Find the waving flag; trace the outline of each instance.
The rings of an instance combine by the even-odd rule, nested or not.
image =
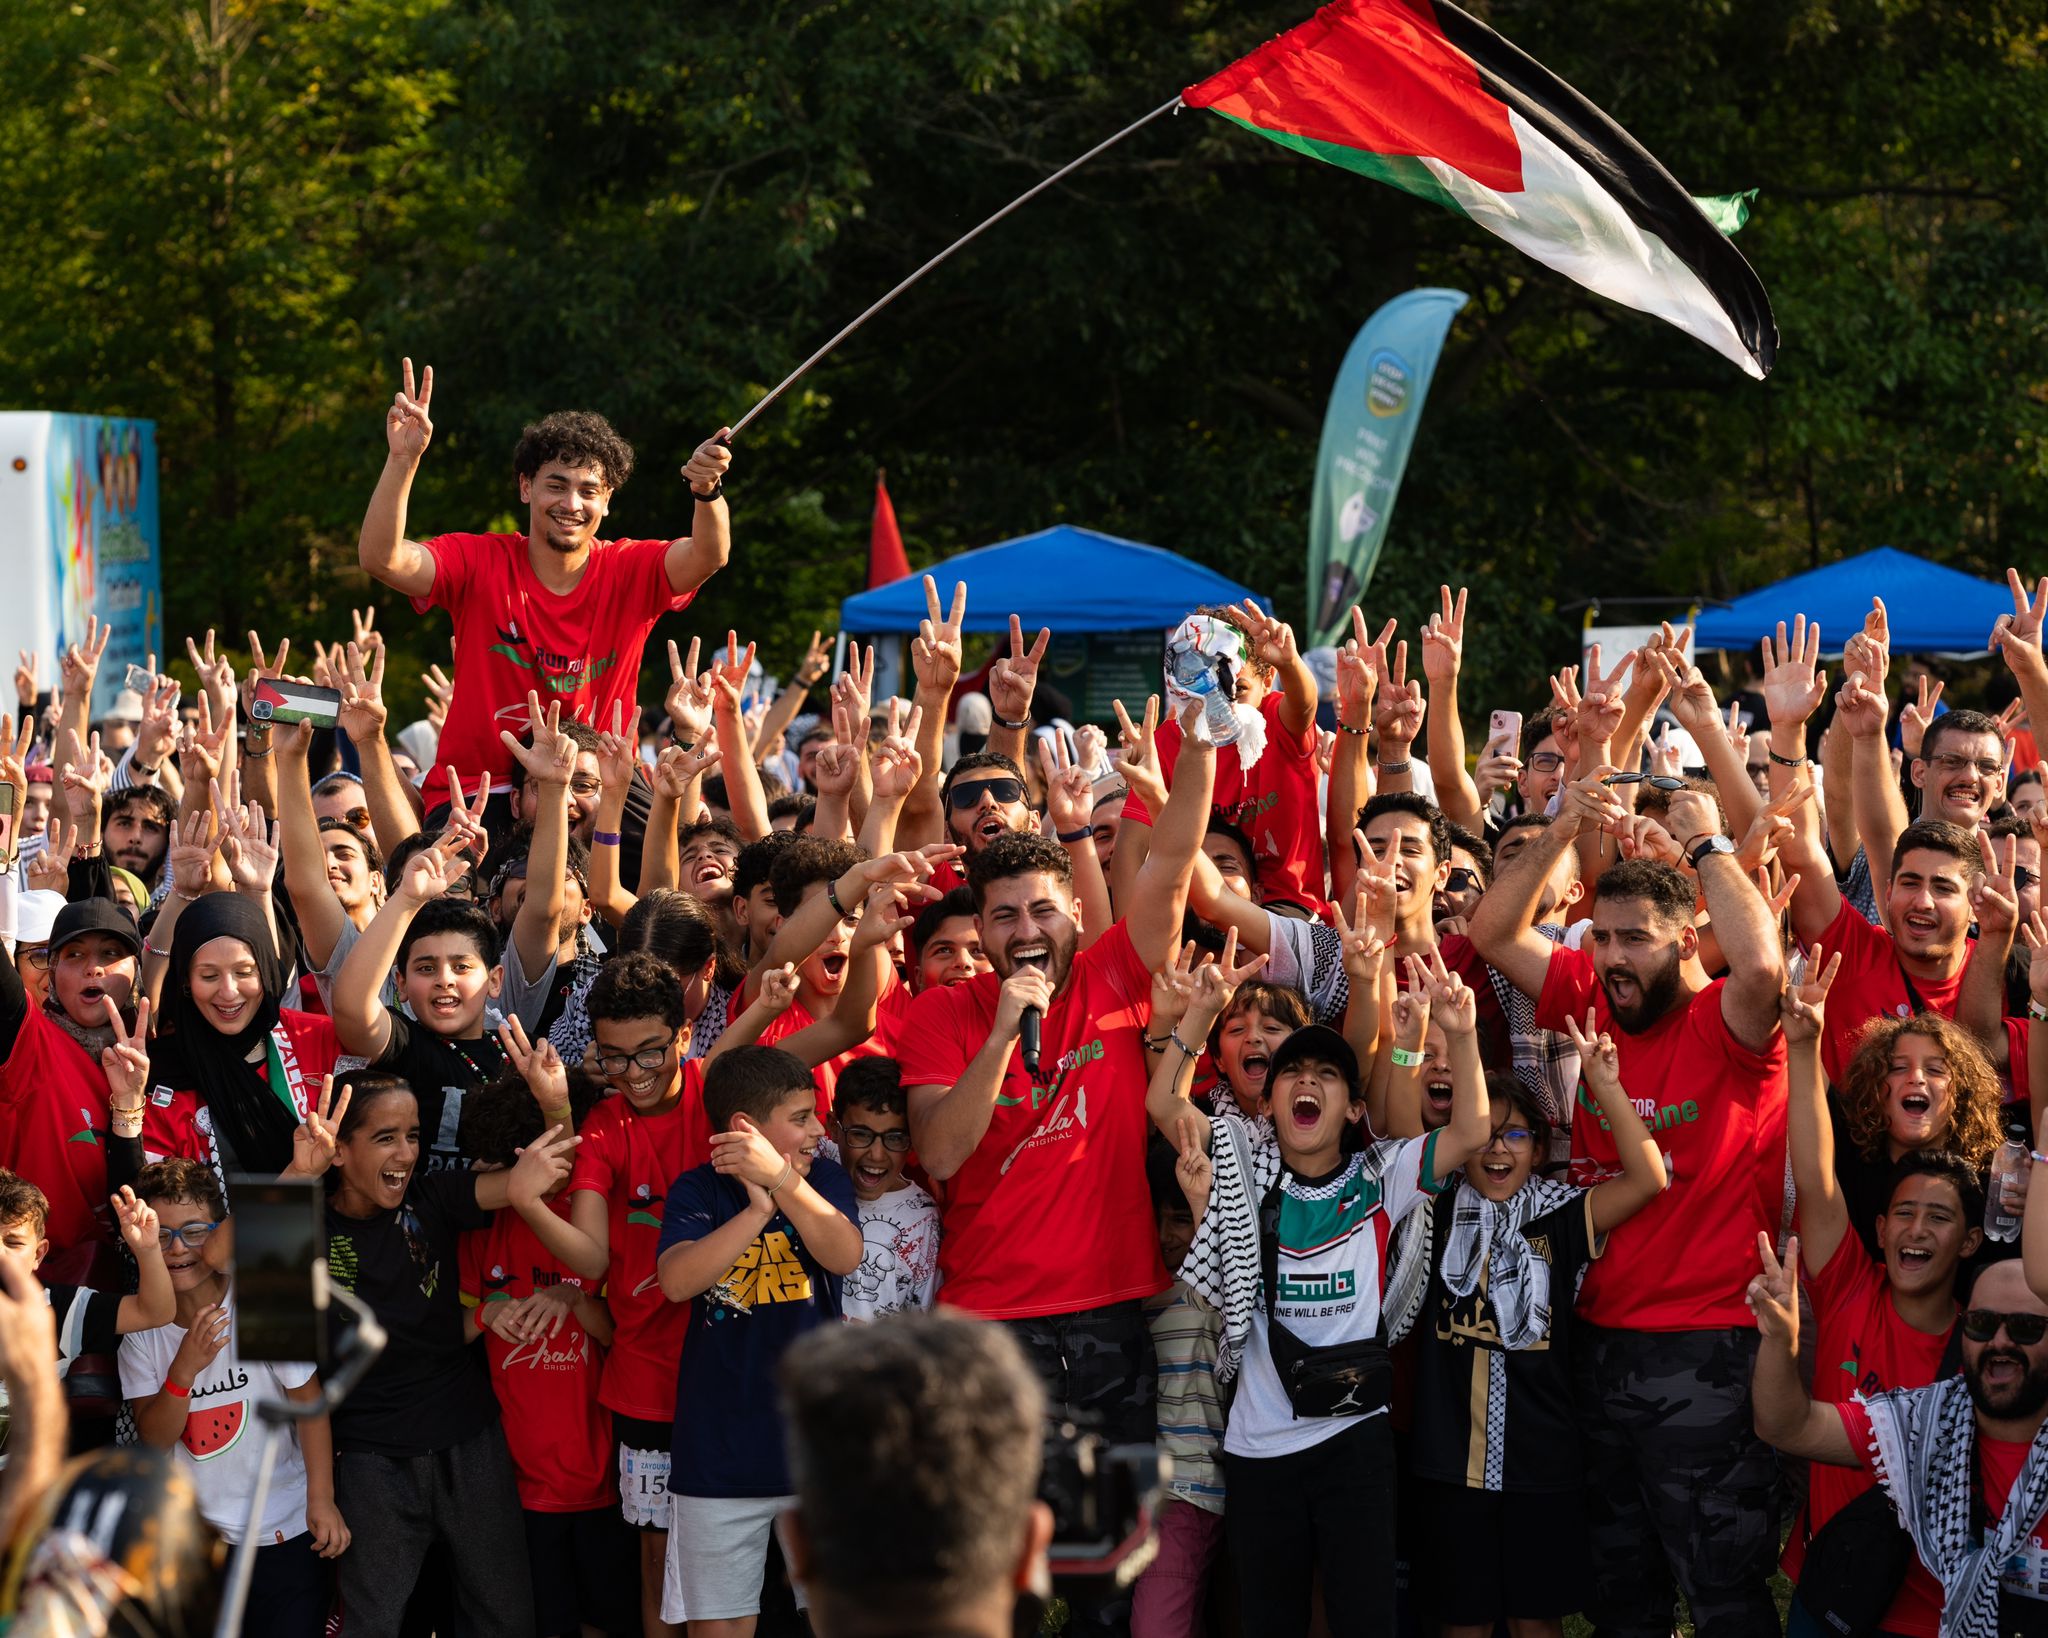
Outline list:
[[[866,589],[871,590],[908,577],[911,572],[892,502],[886,488],[884,472],[878,470],[868,560]]]
[[[1767,297],[1754,271],[1677,181],[1610,117],[1515,46],[1444,0],[1336,0],[1305,22],[1182,94],[1187,107],[1206,108],[1285,146],[1382,181],[1461,213],[1537,260],[1612,300],[1668,321],[1761,379],[1773,365],[1777,336]]]

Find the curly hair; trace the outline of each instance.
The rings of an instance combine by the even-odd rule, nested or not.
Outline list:
[[[968,863],[968,881],[978,911],[985,906],[987,889],[996,881],[1038,873],[1044,873],[1072,892],[1073,876],[1072,861],[1064,846],[1036,831],[1012,833],[998,837]]]
[[[1844,1076],[1841,1095],[1851,1137],[1867,1160],[1883,1157],[1888,1136],[1887,1082],[1892,1054],[1900,1037],[1911,1034],[1934,1042],[1949,1064],[1951,1094],[1949,1130],[1938,1146],[1961,1155],[1972,1167],[1983,1168],[2002,1140],[1999,1118],[2001,1091],[1992,1063],[1970,1033],[1949,1019],[1932,1013],[1905,1018],[1875,1018],[1864,1028]]]
[[[531,479],[551,460],[571,467],[593,465],[599,468],[609,489],[616,491],[624,486],[633,472],[635,455],[630,444],[613,429],[603,416],[591,411],[560,411],[524,428],[512,455],[516,475]]]

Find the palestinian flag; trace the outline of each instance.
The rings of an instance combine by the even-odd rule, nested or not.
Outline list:
[[[1182,94],[1186,106],[1208,109],[1295,150],[1347,168],[1459,211],[1542,263],[1607,297],[1675,324],[1761,380],[1773,365],[1777,336],[1767,296],[1750,265],[1664,167],[1600,109],[1516,47],[1445,0],[1336,0],[1304,23]]]

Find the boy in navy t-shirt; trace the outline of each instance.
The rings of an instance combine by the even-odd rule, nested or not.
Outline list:
[[[706,1072],[702,1099],[711,1127],[711,1163],[679,1174],[668,1191],[656,1263],[660,1285],[668,1300],[690,1304],[678,1377],[669,1491],[673,1508],[661,1613],[664,1620],[691,1623],[693,1638],[747,1638],[758,1614],[770,1529],[794,1499],[774,1381],[782,1353],[804,1332],[840,1317],[840,1278],[857,1268],[865,1251],[853,1186],[840,1166],[815,1154],[823,1134],[810,1069],[778,1047],[741,1047],[724,1054]]]

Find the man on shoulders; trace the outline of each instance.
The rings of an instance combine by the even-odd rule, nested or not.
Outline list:
[[[671,540],[602,541],[597,535],[615,494],[633,472],[634,451],[599,414],[560,411],[525,429],[512,455],[521,503],[530,510],[526,534],[444,534],[421,544],[405,537],[409,492],[431,435],[432,368],[415,388],[411,360],[404,361],[404,384],[386,417],[388,457],[359,534],[359,560],[366,573],[412,598],[415,609],[446,608],[455,624],[455,684],[435,764],[421,787],[430,811],[447,801],[446,768],[452,764],[467,786],[487,776],[493,792],[510,792],[514,765],[498,736],[504,721],[521,717],[528,689],[562,703],[564,716],[608,724],[614,704],[632,706],[643,644],[659,616],[684,607],[730,555],[729,517],[721,490],[731,451],[715,437],[698,446],[683,469],[696,505],[690,533]]]

